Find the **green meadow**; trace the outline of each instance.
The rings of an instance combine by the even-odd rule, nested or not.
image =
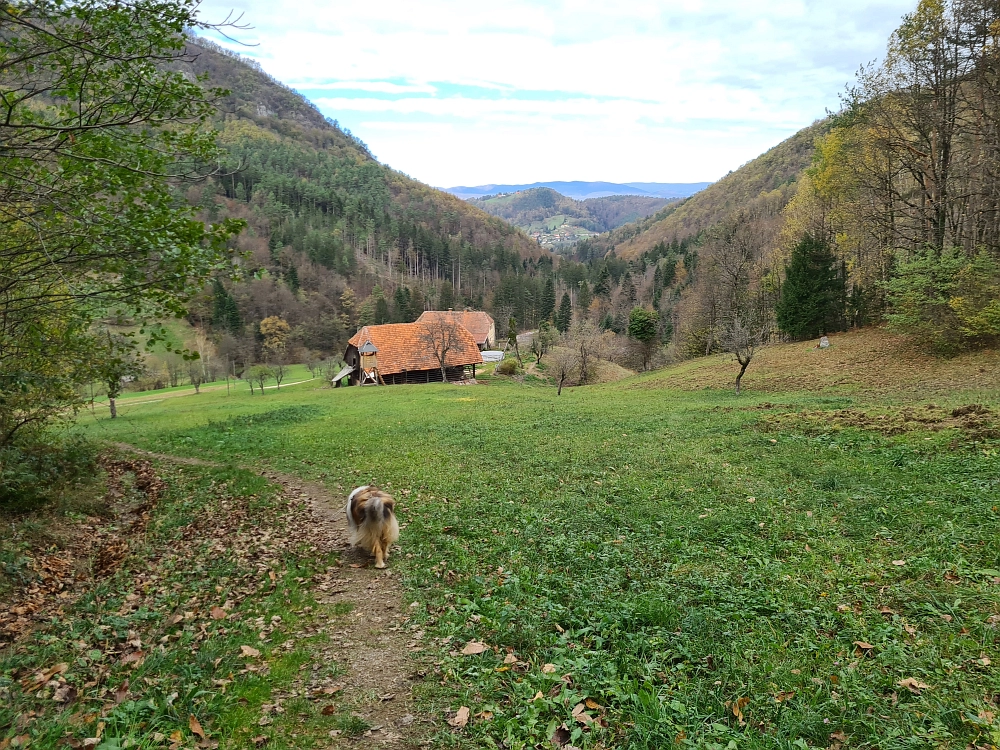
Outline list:
[[[434,746],[523,748],[550,746],[551,738],[582,748],[988,747],[1000,743],[1000,653],[1000,444],[954,427],[887,432],[841,426],[823,416],[851,408],[893,413],[904,407],[928,408],[916,395],[870,396],[858,390],[733,395],[728,389],[672,390],[667,371],[608,385],[567,389],[495,379],[478,386],[438,385],[327,389],[313,381],[251,397],[245,386],[136,405],[116,420],[82,415],[78,430],[91,438],[244,467],[271,468],[316,481],[344,495],[357,484],[376,483],[400,497],[401,551],[390,564],[400,574],[436,666],[419,689],[424,710],[434,715],[468,705],[473,719],[462,732],[440,731]],[[997,403],[996,393],[956,391],[934,403],[945,411],[973,402]],[[461,656],[460,647],[473,639],[491,647],[481,655]]]

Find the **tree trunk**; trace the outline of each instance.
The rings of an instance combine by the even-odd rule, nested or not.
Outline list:
[[[109,396],[109,400],[110,414],[112,419],[117,418],[116,399]]]
[[[560,377],[557,393],[557,397],[561,395],[561,392],[566,376],[565,372],[563,372]]]
[[[444,383],[448,383],[448,380],[445,366],[442,363],[441,367],[442,381]]]
[[[741,362],[741,369],[736,379],[735,384],[735,395],[739,396],[741,393],[741,381],[750,363],[749,358],[745,363]]]

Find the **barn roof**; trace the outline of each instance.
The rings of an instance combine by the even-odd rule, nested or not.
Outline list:
[[[349,341],[351,345],[359,348],[369,341],[378,349],[377,357],[379,373],[386,375],[397,373],[437,369],[441,366],[428,339],[431,334],[427,326],[419,322],[413,323],[374,325],[362,327]],[[469,330],[454,322],[452,335],[458,344],[446,354],[446,367],[453,367],[483,363],[477,344]]]
[[[486,344],[491,328],[494,323],[493,318],[485,312],[479,311],[447,311],[424,311],[416,322],[429,322],[437,317],[457,322],[463,326],[471,333],[477,344],[481,346]]]

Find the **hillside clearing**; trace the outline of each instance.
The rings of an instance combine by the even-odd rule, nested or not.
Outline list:
[[[890,334],[879,328],[868,328],[846,333],[831,334],[831,347],[820,350],[816,341],[781,344],[763,349],[754,359],[743,381],[744,388],[755,392],[772,394],[787,391],[834,391],[845,394],[899,396],[907,400],[921,397],[946,396],[957,391],[992,393],[1000,390],[1000,351],[989,350],[961,355],[951,359],[940,359],[924,352],[909,338]],[[732,355],[718,355],[692,360],[645,376],[629,385],[635,388],[713,389],[731,387],[739,368]]]

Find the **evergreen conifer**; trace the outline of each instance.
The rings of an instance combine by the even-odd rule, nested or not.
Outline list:
[[[825,241],[806,234],[792,252],[790,263],[785,270],[786,277],[776,309],[776,319],[781,330],[794,339],[800,340],[823,335],[843,327],[846,297],[845,280],[839,272],[837,259]]]
[[[564,293],[560,303],[559,310],[556,315],[555,326],[561,333],[565,333],[569,328],[572,322],[572,305],[570,297],[568,293]]]
[[[546,279],[542,293],[540,303],[540,316],[541,320],[546,322],[550,320],[555,311],[556,297],[554,282],[551,276]]]

